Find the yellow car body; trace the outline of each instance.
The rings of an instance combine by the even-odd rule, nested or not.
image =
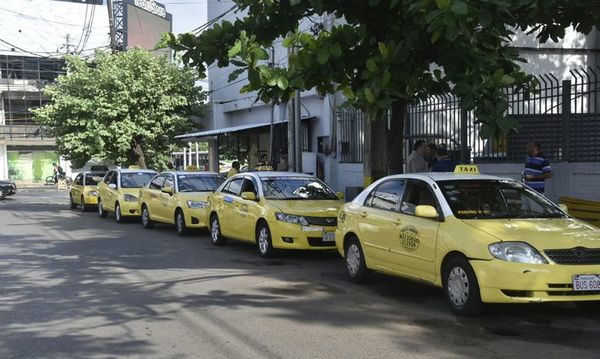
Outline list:
[[[451,307],[459,314],[472,314],[481,310],[481,303],[521,303],[557,301],[600,301],[600,230],[571,217],[550,201],[520,183],[510,179],[482,175],[442,174],[432,173],[390,176],[376,182],[340,210],[336,235],[336,244],[340,255],[346,258],[346,272],[350,279],[358,282],[366,280],[371,270],[429,283],[443,288]]]
[[[214,194],[209,197],[211,238],[213,243],[217,245],[225,243],[226,238],[255,243],[261,256],[270,257],[279,249],[320,250],[335,249],[335,234],[338,210],[343,203],[332,190],[316,178],[303,174],[284,172],[250,172],[236,175],[228,179]]]
[[[208,224],[208,196],[221,185],[225,178],[216,173],[208,172],[164,172],[155,176],[148,185],[140,190],[138,210],[142,218],[142,223],[145,228],[152,228],[155,221],[175,225],[177,234],[182,235],[186,234],[189,228],[206,228]]]
[[[70,192],[70,207],[73,209],[79,206],[83,212],[88,210],[90,206],[96,206],[98,203],[98,184],[106,174],[106,172],[86,171],[77,175],[73,182]]]
[[[139,190],[143,187],[156,175],[156,171],[144,169],[115,169],[109,171],[98,185],[98,212],[101,218],[106,217],[108,213],[114,213],[116,221],[120,223],[127,217],[139,216],[138,203]]]

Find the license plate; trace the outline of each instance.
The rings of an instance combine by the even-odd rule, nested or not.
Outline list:
[[[600,291],[600,275],[574,275],[572,281],[574,291]]]
[[[326,242],[334,242],[335,240],[335,232],[325,232],[323,235],[323,241]]]

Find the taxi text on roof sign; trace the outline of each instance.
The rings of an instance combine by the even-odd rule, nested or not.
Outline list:
[[[478,174],[480,173],[477,166],[475,165],[456,165],[454,172],[456,174]]]

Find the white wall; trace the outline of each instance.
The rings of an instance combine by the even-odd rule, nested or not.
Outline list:
[[[8,180],[8,169],[7,156],[6,145],[4,144],[0,144],[0,180]]]

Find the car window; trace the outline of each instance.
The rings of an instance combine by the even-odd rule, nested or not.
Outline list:
[[[244,180],[242,190],[241,192],[251,192],[255,194],[256,195],[258,195],[255,184],[254,183],[252,180],[247,178],[247,179]]]
[[[86,186],[93,186],[98,184],[102,179],[104,175],[103,173],[88,173],[90,174],[86,174],[85,177],[84,181]]]
[[[387,210],[397,211],[399,202],[404,190],[406,180],[390,180],[381,184],[370,193],[365,203],[367,206],[380,209]]]
[[[156,176],[151,182],[150,181],[149,188],[159,190],[161,189],[163,185],[165,180],[165,176],[163,175],[158,175],[160,176]]]
[[[109,184],[113,175],[114,175],[114,171],[110,171],[104,178],[104,183]]]
[[[423,205],[429,205],[437,208],[437,203],[433,193],[426,182],[417,180],[411,180],[407,183],[400,209],[401,212],[407,214],[414,215],[415,213],[416,206]]]
[[[78,185],[82,185],[82,174],[78,174],[80,175],[77,175],[74,181],[74,184]]]
[[[222,176],[212,175],[186,174],[184,175],[177,175],[179,192],[212,192],[216,190],[222,183],[225,180]]]
[[[117,172],[115,171],[109,180],[109,184],[113,184],[117,185],[118,179],[119,176]]]
[[[169,188],[174,189],[174,179],[172,175],[167,175],[166,177],[165,175],[165,180],[163,186],[163,188]]]
[[[155,173],[147,172],[121,172],[121,188],[140,188],[145,186],[155,175]]]
[[[240,195],[242,186],[244,179],[242,178],[236,178],[232,180],[231,180],[227,186],[225,187],[224,192],[238,196]]]
[[[265,177],[261,178],[265,199],[282,200],[338,200],[337,195],[321,181],[313,177],[303,176],[291,177],[293,176],[283,176],[279,177]]]

